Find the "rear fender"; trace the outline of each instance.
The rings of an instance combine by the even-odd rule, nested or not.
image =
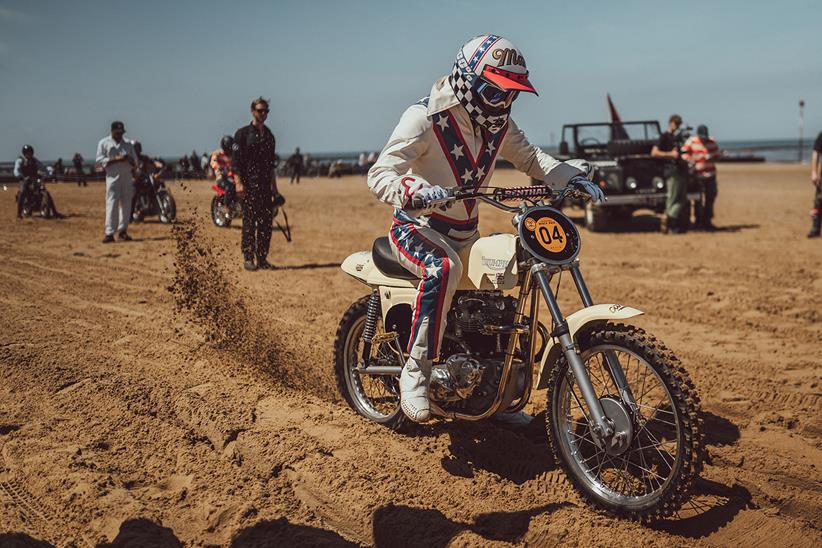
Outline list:
[[[586,330],[589,326],[610,321],[628,319],[645,313],[634,308],[616,304],[600,304],[584,308],[570,315],[566,319],[571,336],[576,343],[576,333]],[[552,337],[547,343],[540,366],[538,376],[537,389],[547,388],[551,370],[563,354],[561,346],[558,339]]]

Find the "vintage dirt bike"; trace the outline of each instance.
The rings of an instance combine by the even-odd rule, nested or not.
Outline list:
[[[21,213],[23,217],[31,217],[35,211],[39,211],[43,218],[47,219],[52,218],[51,197],[42,178],[38,177],[35,179],[30,179],[29,185],[29,189],[24,201]],[[15,201],[18,200],[20,192],[18,191],[15,197]]]
[[[176,218],[176,204],[174,198],[163,182],[152,173],[143,174],[135,186],[136,190],[132,205],[132,220],[136,222],[142,222],[146,216],[157,215],[162,223],[173,223]]]
[[[446,206],[462,199],[477,199],[512,213],[518,235],[503,233],[483,237],[459,252],[464,271],[450,310],[440,356],[433,364],[429,395],[434,416],[474,421],[521,411],[528,401],[533,387],[547,390],[547,431],[550,450],[582,497],[594,507],[617,516],[646,522],[672,515],[689,499],[691,488],[702,469],[703,447],[699,402],[694,386],[676,356],[659,341],[641,329],[620,322],[643,312],[620,304],[594,304],[579,267],[580,235],[573,222],[555,206],[565,199],[588,198],[587,194],[566,188],[557,192],[546,186],[457,191],[436,205]],[[372,251],[355,253],[342,262],[342,270],[372,288],[372,292],[354,303],[342,317],[335,341],[335,371],[338,388],[353,410],[370,420],[398,430],[409,422],[400,409],[399,374],[404,363],[419,280],[396,261],[386,237],[375,240]],[[566,317],[561,311],[550,281],[569,271],[584,307]],[[541,299],[550,311],[550,330],[538,320]],[[518,289],[517,297],[503,293]]]

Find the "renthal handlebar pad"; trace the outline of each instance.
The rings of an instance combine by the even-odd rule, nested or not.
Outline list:
[[[536,199],[554,196],[554,190],[549,187],[540,185],[534,185],[536,186],[520,187],[515,187],[495,190],[495,195],[502,199]]]

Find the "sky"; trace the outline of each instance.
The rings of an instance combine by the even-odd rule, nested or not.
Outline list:
[[[798,137],[800,99],[805,99],[805,139],[822,132],[822,2],[817,0],[678,2],[414,0],[182,1],[131,0],[0,0],[0,160],[14,159],[25,142],[33,145],[40,159],[70,158],[76,150],[92,158],[98,140],[108,133],[111,120],[124,120],[128,138],[139,139],[148,154],[169,156],[217,148],[220,137],[249,122],[249,100],[259,95],[272,99],[268,124],[277,136],[280,153],[289,153],[296,145],[309,152],[380,150],[405,108],[427,94],[435,79],[450,72],[458,47],[473,36],[490,32],[510,38],[521,50],[540,96],[523,95],[514,103],[513,116],[535,144],[555,143],[564,123],[607,121],[606,93],[610,93],[623,119],[667,119],[672,112],[681,113],[689,125],[707,124],[719,141]]]

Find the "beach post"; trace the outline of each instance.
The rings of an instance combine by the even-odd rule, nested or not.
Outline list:
[[[804,121],[804,110],[805,102],[802,98],[799,101],[799,137],[798,156],[798,160],[801,165],[803,158],[803,143]]]

